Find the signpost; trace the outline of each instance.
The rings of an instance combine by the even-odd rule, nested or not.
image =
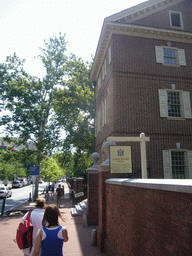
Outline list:
[[[107,141],[122,142],[140,142],[141,158],[141,165],[142,177],[143,179],[147,178],[147,169],[146,152],[146,142],[149,142],[150,140],[150,138],[149,137],[145,137],[145,134],[141,132],[140,137],[109,137],[108,136]]]
[[[34,176],[32,175],[38,176],[39,175],[40,167],[38,166],[30,166],[29,169],[29,175]]]
[[[29,169],[29,175],[33,176],[32,177],[33,182],[32,191],[32,202],[34,198],[34,185],[35,177],[39,175],[40,169],[40,167],[38,166],[30,166]]]

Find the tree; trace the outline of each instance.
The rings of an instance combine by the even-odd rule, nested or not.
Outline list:
[[[63,90],[59,88],[54,92],[54,110],[57,115],[57,119],[60,124],[65,130],[67,135],[66,137],[64,146],[75,148],[77,151],[87,153],[89,155],[93,152],[94,144],[94,87],[92,81],[90,80],[90,76],[92,64],[90,63],[84,63],[82,59],[78,58],[72,54],[66,64],[66,70],[68,74],[68,78],[65,82],[65,86]]]
[[[47,157],[42,161],[41,168],[42,166],[41,171],[41,177],[43,177],[43,180],[49,182],[53,181],[60,178],[62,175],[63,177],[63,173],[62,171],[57,164],[57,163],[53,158],[49,158]]]
[[[31,76],[25,72],[23,67],[24,61],[22,61],[15,55],[7,57],[6,63],[0,65],[0,79],[1,85],[0,90],[1,110],[8,110],[11,115],[3,115],[0,122],[0,125],[5,126],[6,138],[18,136],[18,144],[24,144],[29,140],[33,141],[36,147],[36,165],[39,166],[44,154],[50,154],[52,150],[60,144],[60,127],[58,122],[55,118],[53,104],[53,96],[55,91],[58,86],[64,86],[63,82],[67,71],[66,66],[67,58],[65,54],[66,48],[65,35],[60,34],[59,37],[52,37],[48,42],[44,41],[45,47],[40,49],[42,53],[39,56],[46,70],[46,76],[41,79]],[[34,197],[37,198],[38,194],[38,185],[39,181],[37,177],[35,185],[35,192]]]
[[[9,180],[13,180],[15,173],[15,176],[20,177],[24,177],[29,176],[29,168],[30,166],[34,166],[36,162],[36,154],[35,150],[24,148],[18,151],[13,151],[9,148],[8,150],[4,150],[0,151],[0,161],[4,169],[5,168],[6,170],[7,171],[2,171],[1,176],[2,179],[4,179],[3,173],[5,173]],[[4,166],[8,165],[8,167],[6,167]],[[20,170],[20,172],[17,171]]]
[[[9,179],[7,180],[12,180],[16,177],[24,177],[26,176],[26,172],[22,163],[19,161],[18,156],[18,152],[14,152],[10,150],[4,151],[0,151],[0,179],[2,180]]]

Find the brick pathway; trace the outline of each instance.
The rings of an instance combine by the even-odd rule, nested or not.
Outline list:
[[[60,224],[66,227],[67,231],[68,229],[69,241],[66,243],[64,243],[64,255],[83,256],[91,256],[106,255],[99,252],[98,246],[91,246],[91,234],[93,227],[83,227],[83,216],[77,217],[72,217],[70,212],[71,210],[71,203],[68,192],[68,187],[65,182],[65,197],[62,201],[60,210],[65,219],[65,224],[60,219]],[[17,244],[12,241],[15,237],[17,227],[22,218],[21,214],[18,216],[14,216],[4,217],[0,217],[0,256],[21,256],[22,252],[18,249]],[[14,211],[29,210],[34,208],[30,203],[31,202],[27,202],[19,206],[14,209]],[[50,203],[55,203],[55,199],[50,197]]]

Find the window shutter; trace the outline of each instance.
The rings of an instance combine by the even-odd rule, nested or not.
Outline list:
[[[192,179],[192,151],[187,151],[188,163],[189,178],[190,179]]]
[[[109,123],[110,121],[110,110],[111,112],[110,105],[110,99],[109,95],[111,94],[108,94],[106,100],[106,123]]]
[[[187,118],[192,118],[191,113],[191,106],[190,99],[190,95],[188,91],[183,91],[182,93],[183,101],[184,117]]]
[[[98,113],[98,134],[100,132],[101,126],[101,110],[99,110]]]
[[[167,104],[167,94],[166,90],[162,89],[159,89],[159,98],[160,112],[160,116],[163,117],[168,117],[168,112],[167,107],[168,109]]]
[[[104,101],[102,104],[102,127],[100,128],[103,128],[105,124],[105,121],[104,123],[105,119],[105,114],[104,110],[105,112]]]
[[[97,135],[98,131],[98,112],[95,117],[95,137]]]
[[[172,179],[172,164],[171,155],[171,151],[167,150],[163,150],[163,163],[164,175],[164,179]]]
[[[155,46],[156,58],[156,62],[159,63],[164,63],[164,56],[163,47],[159,46]]]
[[[108,123],[107,122],[106,111],[106,99],[105,97],[104,104],[104,124]]]
[[[181,66],[186,66],[186,60],[185,53],[184,49],[178,49],[178,53],[179,63]]]

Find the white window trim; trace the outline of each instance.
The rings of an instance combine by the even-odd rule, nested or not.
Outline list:
[[[157,63],[160,63],[166,66],[167,66],[175,67],[186,66],[186,61],[185,50],[183,49],[179,49],[174,47],[162,46],[155,46],[156,60]],[[164,48],[176,50],[177,52],[177,63],[176,65],[166,64],[164,62],[164,53],[163,49],[166,49]]]
[[[184,120],[188,118],[190,119],[192,118],[191,109],[190,95],[188,91],[175,90],[171,89],[159,89],[159,101],[160,113],[160,117],[165,117],[170,120]],[[170,91],[179,92],[181,96],[181,104],[182,104],[181,108],[181,112],[182,116],[180,117],[172,117],[168,116],[168,110],[167,95],[167,91]]]
[[[177,11],[169,11],[170,26],[171,28],[176,29],[183,29],[183,24],[182,13]],[[172,21],[171,16],[172,12],[174,14],[178,14],[180,17],[180,22],[181,26],[180,27],[174,26],[172,25]]]

